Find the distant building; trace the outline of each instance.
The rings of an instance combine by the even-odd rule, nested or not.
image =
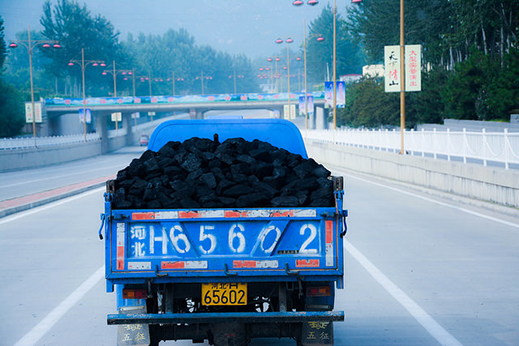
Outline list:
[[[339,78],[340,81],[344,81],[346,83],[352,83],[358,80],[363,76],[359,74],[348,74],[346,75],[341,75]]]
[[[363,76],[374,78],[379,77],[384,77],[384,65],[382,64],[378,64],[376,65],[367,65],[363,66]]]

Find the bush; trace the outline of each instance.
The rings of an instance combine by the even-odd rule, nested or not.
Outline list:
[[[4,81],[0,79],[0,137],[13,137],[20,134],[22,128],[25,122],[24,111],[24,103],[22,95],[16,88],[9,84],[4,83]]]

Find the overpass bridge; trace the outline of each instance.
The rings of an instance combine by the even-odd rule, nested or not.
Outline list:
[[[108,136],[109,118],[113,112],[122,112],[122,127],[126,128],[127,138],[127,145],[131,145],[133,141],[131,114],[138,112],[185,112],[190,114],[192,118],[203,119],[206,112],[220,110],[265,109],[273,111],[283,117],[285,105],[289,104],[304,107],[304,93],[276,93],[272,94],[258,93],[251,93],[247,94],[220,94],[198,95],[152,96],[95,97],[85,98],[85,108],[90,109],[93,120],[87,127],[87,132],[97,132],[104,142]],[[49,120],[54,119],[66,114],[77,113],[84,108],[82,98],[52,98],[44,100],[43,111]],[[310,128],[323,127],[318,124],[324,124],[324,92],[307,93],[309,97],[308,108]],[[108,147],[104,144],[103,149]]]

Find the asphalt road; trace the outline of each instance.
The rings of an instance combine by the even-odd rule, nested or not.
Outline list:
[[[395,184],[342,172],[345,176],[345,203],[350,215],[348,219],[349,231],[345,238],[346,289],[337,291],[336,309],[345,311],[346,321],[335,323],[335,345],[519,345],[519,219],[461,205],[449,200],[420,193]],[[115,345],[117,327],[106,325],[106,314],[115,312],[115,295],[105,293],[104,274],[104,244],[97,236],[103,204],[103,189],[97,189],[80,195],[0,219],[0,294],[4,299],[0,316],[0,345]],[[254,340],[251,345],[296,345],[292,340]],[[177,345],[192,345],[191,341],[176,342]],[[107,161],[118,167],[113,157]],[[94,159],[88,166],[98,166]]]
[[[138,157],[146,148],[137,146],[124,148],[113,153],[56,165],[52,165],[40,168],[9,172],[0,173],[0,201],[20,197],[94,179],[109,176],[126,167],[134,157]]]

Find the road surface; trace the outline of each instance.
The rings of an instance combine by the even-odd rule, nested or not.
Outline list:
[[[345,310],[346,320],[335,324],[335,345],[519,345],[519,219],[461,205],[446,199],[423,194],[385,181],[337,170],[336,174],[345,175],[345,205],[350,214],[348,221],[349,231],[345,238],[345,289],[337,291],[336,310]],[[104,270],[104,244],[98,237],[104,190],[100,188],[34,209],[0,218],[0,294],[4,299],[0,316],[0,345],[116,345],[117,326],[106,326],[106,314],[115,312],[115,296],[105,293]],[[112,173],[129,163],[128,157],[141,155],[136,151],[118,162],[116,157],[92,159],[87,166],[77,162],[77,167],[99,167],[95,160],[114,166],[98,174]],[[68,175],[58,170],[43,169],[32,178],[51,182],[48,175]],[[252,345],[296,345],[292,340],[253,340]],[[176,345],[192,345],[191,341],[182,341]],[[0,175],[1,181],[5,184],[5,173]]]

